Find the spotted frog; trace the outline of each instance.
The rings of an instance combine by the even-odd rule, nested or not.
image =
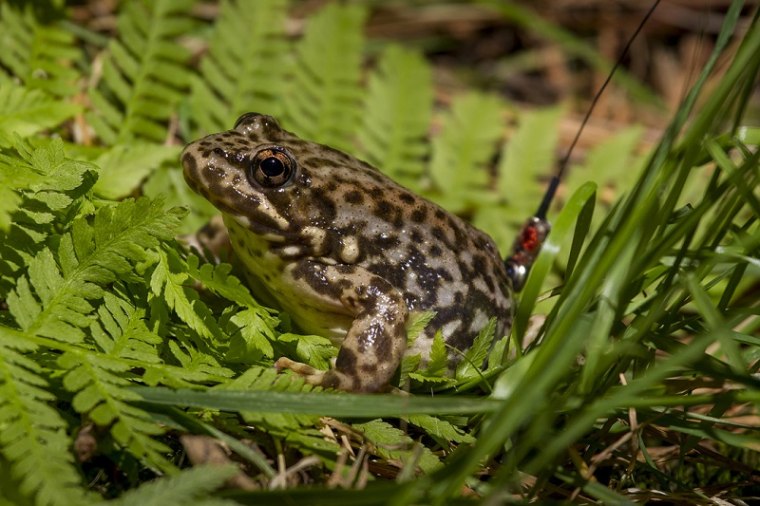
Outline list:
[[[281,357],[275,365],[301,373],[309,383],[351,391],[373,392],[386,389],[405,352],[428,357],[435,333],[440,330],[450,349],[465,350],[492,317],[497,319],[496,335],[504,335],[511,327],[513,302],[505,266],[492,239],[456,216],[392,181],[372,166],[333,148],[304,140],[281,128],[273,117],[249,112],[238,119],[233,129],[208,136],[189,144],[180,155],[188,185],[222,211],[233,249],[243,266],[255,295],[284,309],[303,331],[330,337],[340,348],[334,367],[326,372]],[[435,311],[435,317],[407,351],[406,325],[412,312]],[[452,364],[460,354],[450,353]]]

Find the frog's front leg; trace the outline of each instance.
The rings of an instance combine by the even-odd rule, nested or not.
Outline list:
[[[338,354],[334,369],[324,372],[285,358],[279,359],[276,364],[277,369],[287,368],[304,376],[309,383],[350,391],[375,392],[386,388],[399,364],[406,347],[406,333],[405,329],[408,312],[406,304],[400,292],[384,279],[360,267],[351,265],[328,265],[312,260],[301,260],[291,267],[290,274],[295,282],[305,284],[314,296],[348,313],[353,319]]]

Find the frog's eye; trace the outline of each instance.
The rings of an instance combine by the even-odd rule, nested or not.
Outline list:
[[[259,150],[254,156],[251,162],[248,176],[261,186],[269,188],[280,187],[289,181],[295,172],[296,163],[292,156],[283,148],[275,146]]]

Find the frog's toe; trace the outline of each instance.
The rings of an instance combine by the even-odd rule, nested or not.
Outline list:
[[[306,377],[308,376],[323,375],[324,372],[306,364],[294,361],[286,357],[281,357],[276,361],[274,365],[277,371],[280,372],[286,369],[290,370],[302,376]]]
[[[379,388],[361,388],[357,381],[342,372],[334,370],[323,371],[303,363],[297,362],[285,357],[281,357],[274,364],[278,372],[282,371],[286,369],[292,371],[302,377],[308,383],[312,385],[319,386],[347,391],[375,391]]]

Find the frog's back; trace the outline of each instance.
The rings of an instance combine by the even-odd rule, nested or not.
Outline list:
[[[336,262],[360,266],[385,279],[401,291],[410,311],[436,311],[436,316],[428,326],[428,340],[440,328],[449,344],[459,349],[466,349],[492,316],[497,319],[497,336],[508,332],[511,325],[512,305],[507,274],[496,246],[491,238],[465,221],[392,181],[373,167],[342,152],[319,144],[305,141],[285,132],[270,138],[263,137],[255,141],[263,144],[275,143],[288,149],[295,157],[301,169],[309,173],[311,185],[291,203],[297,211],[299,227],[316,227],[326,232],[321,256]],[[422,341],[414,348],[425,353],[430,344]]]

